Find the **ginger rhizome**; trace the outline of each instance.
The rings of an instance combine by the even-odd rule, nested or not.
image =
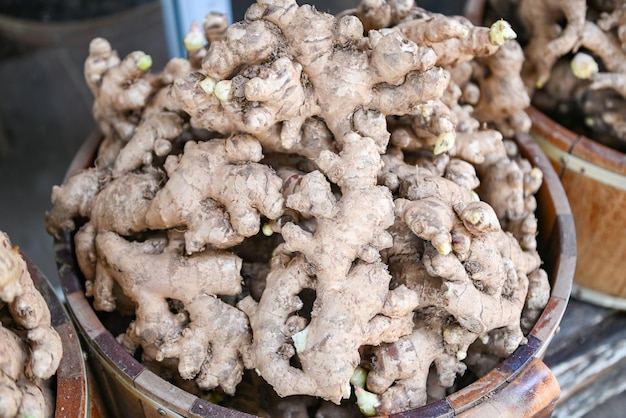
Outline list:
[[[358,8],[335,17],[291,0],[260,0],[248,9],[244,20],[226,27],[221,16],[209,14],[202,27],[192,27],[187,40],[188,60],[172,59],[159,75],[146,68],[146,53],[135,52],[120,60],[105,39],[93,40],[84,74],[95,95],[94,111],[104,137],[94,164],[54,188],[46,225],[56,238],[70,233],[87,293],[96,309],[131,316],[118,340],[133,355],[140,348],[143,364],[194,393],[225,399],[225,405],[245,404],[246,388],[264,382],[288,404],[296,399],[336,414],[354,393],[364,414],[389,414],[418,406],[449,388],[468,367],[482,372],[479,360],[471,364],[464,359],[486,358],[491,366],[515,350],[547,301],[550,287],[536,251],[535,193],[541,184],[541,173],[519,155],[510,137],[529,128],[523,109],[529,104],[519,72],[521,50],[509,25],[502,20],[489,27],[473,26],[465,18],[436,15],[405,1],[387,2],[364,1]],[[417,346],[421,350],[397,357]]]
[[[499,9],[508,4],[507,17],[518,23],[516,29],[523,33],[524,58],[522,74],[527,88],[533,99],[533,104],[564,125],[597,141],[621,151],[626,150],[626,123],[623,116],[626,105],[626,7],[622,1],[600,2],[554,0],[548,1],[528,0],[512,1],[505,2],[490,2],[493,7]],[[488,15],[486,22],[494,18]]]
[[[288,197],[286,205],[306,216],[314,216],[317,222],[315,232],[310,232],[293,223],[286,223],[280,231],[285,241],[283,250],[301,255],[294,259],[285,258],[284,265],[271,270],[259,305],[244,308],[251,318],[256,367],[281,396],[305,393],[337,402],[350,396],[349,380],[360,361],[359,348],[364,345],[377,345],[385,341],[392,341],[412,329],[412,312],[410,308],[394,315],[385,312],[385,304],[395,297],[388,287],[390,279],[386,266],[380,262],[380,250],[392,246],[392,238],[386,230],[393,224],[393,202],[391,193],[387,188],[376,185],[377,174],[382,166],[375,141],[353,133],[344,138],[343,151],[338,155],[326,150],[315,160],[321,171],[314,171],[303,176],[299,189]],[[283,333],[287,322],[296,320],[291,314],[298,295],[305,287],[315,290],[317,308],[306,327],[295,333]],[[293,339],[297,357],[302,367],[298,369],[288,364],[291,356],[283,354],[279,359],[276,354],[285,342],[281,334]],[[332,203],[327,208],[319,208],[309,203],[314,195],[325,191]],[[286,307],[276,306],[276,297],[288,290],[284,297],[293,300]],[[330,179],[341,189],[341,196],[336,202],[330,191]],[[260,337],[267,329],[275,330],[272,339]],[[363,293],[361,285],[371,289],[372,293]],[[241,304],[254,305],[251,300],[244,300]],[[353,315],[340,314],[354,309]],[[335,245],[341,239],[342,246]],[[293,275],[300,275],[295,281]]]
[[[0,321],[0,354],[0,416],[5,417],[23,416],[36,417],[45,417],[51,414],[53,406],[46,402],[46,387],[42,381],[51,378],[56,372],[63,353],[62,342],[56,330],[52,327],[50,311],[43,297],[35,287],[25,261],[17,248],[12,246],[8,236],[0,231]]]

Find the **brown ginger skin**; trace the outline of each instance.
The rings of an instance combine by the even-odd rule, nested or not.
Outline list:
[[[281,396],[308,395],[338,403],[351,396],[350,380],[358,366],[369,369],[369,384],[383,402],[381,412],[400,411],[423,403],[429,389],[428,370],[435,364],[438,384],[449,388],[466,367],[463,360],[476,338],[485,341],[484,357],[505,355],[525,340],[519,328],[521,306],[527,303],[526,324],[540,311],[546,289],[539,275],[532,275],[537,292],[526,299],[527,277],[538,265],[538,257],[527,237],[534,236],[531,193],[538,184],[529,167],[508,153],[501,132],[489,128],[471,112],[481,104],[481,78],[494,85],[512,79],[502,71],[488,80],[489,70],[470,61],[479,55],[492,58],[511,33],[498,37],[488,28],[473,27],[465,19],[429,14],[404,2],[365,1],[360,8],[378,16],[363,24],[355,15],[331,16],[289,0],[260,0],[247,11],[245,20],[227,28],[184,60],[172,60],[160,76],[130,69],[133,56],[99,67],[95,57],[89,66],[96,92],[108,77],[114,90],[119,73],[132,74],[123,86],[150,84],[142,104],[122,112],[96,113],[110,129],[91,180],[63,186],[49,218],[50,230],[60,234],[81,227],[75,234],[76,254],[97,310],[121,309],[126,298],[131,300],[136,318],[118,340],[131,353],[141,346],[145,362],[185,388],[235,393],[244,368],[255,369]],[[520,103],[500,111],[489,123],[512,123]],[[403,356],[396,358],[406,347],[421,347],[420,357]],[[490,92],[494,101],[508,89],[494,87]],[[71,198],[82,186],[86,191],[83,200]],[[502,64],[511,57],[501,53],[493,69]]]
[[[375,393],[381,393],[376,410],[377,414],[388,414],[400,412],[406,408],[412,409],[426,404],[427,384],[427,378],[429,371],[434,363],[440,376],[442,386],[447,386],[451,384],[451,379],[445,380],[445,374],[453,377],[465,371],[465,365],[457,358],[456,353],[445,341],[442,337],[446,330],[445,325],[448,319],[444,312],[430,317],[421,318],[411,335],[403,337],[391,344],[382,344],[374,349],[373,356],[376,364],[368,374],[367,379],[367,389]],[[398,405],[407,405],[399,409]]]
[[[385,230],[393,221],[392,197],[386,189],[375,185],[381,162],[373,139],[353,134],[344,140],[344,150],[338,155],[324,151],[315,162],[327,177],[341,188],[341,197],[327,214],[315,206],[311,213],[303,212],[316,218],[317,225],[313,234],[292,223],[285,224],[281,231],[285,242],[284,249],[301,253],[304,258],[300,261],[277,262],[276,272],[273,268],[267,279],[266,287],[258,306],[245,309],[252,317],[253,334],[264,340],[255,339],[256,368],[281,396],[302,393],[312,394],[337,403],[350,395],[349,381],[359,362],[358,348],[364,344],[374,344],[393,339],[410,331],[412,322],[411,307],[396,313],[395,317],[382,315],[387,299],[394,296],[385,291],[391,278],[380,260],[380,250],[391,246],[391,238]],[[309,324],[297,333],[290,332],[303,370],[298,370],[289,365],[289,355],[285,355],[278,367],[270,354],[286,344],[285,338],[265,340],[260,332],[270,326],[278,332],[298,305],[296,296],[311,278],[315,277],[316,307]],[[295,301],[276,319],[276,293],[288,288],[286,282],[292,274],[302,275],[288,297]],[[286,205],[302,212],[312,207],[306,196],[314,190],[321,190],[324,186],[308,186],[289,196]],[[359,291],[359,283],[378,289],[376,299]],[[327,181],[313,172],[304,177],[317,176],[322,183]],[[360,308],[356,311],[350,308],[353,302]],[[336,245],[339,235],[344,245]]]
[[[539,267],[539,258],[522,251],[512,237],[501,230],[494,212],[483,202],[475,202],[467,205],[458,215],[472,236],[468,256],[463,262],[455,253],[442,254],[427,243],[422,257],[427,274],[419,270],[402,270],[403,284],[420,295],[420,306],[432,306],[442,310],[439,314],[450,319],[432,322],[429,327],[416,327],[411,336],[404,337],[393,343],[374,348],[373,352],[377,359],[368,376],[367,386],[369,390],[381,394],[379,412],[384,413],[400,412],[396,405],[408,402],[411,407],[421,406],[426,400],[426,378],[432,363],[436,365],[440,383],[444,387],[451,384],[456,374],[464,371],[464,366],[458,363],[467,355],[470,344],[479,338],[487,337],[491,330],[502,329],[506,330],[499,339],[493,339],[491,350],[501,357],[510,354],[524,339],[519,320],[523,308],[528,287],[528,275]],[[406,351],[406,347],[421,347],[414,352],[427,353],[418,358]],[[402,254],[403,250],[397,249],[390,252],[395,259]],[[496,257],[485,255],[494,248],[499,248]],[[421,397],[409,396],[409,393],[421,393]],[[397,244],[406,243],[406,239],[400,239]],[[453,320],[457,325],[446,325]],[[429,336],[434,333],[440,337]]]
[[[128,140],[133,134],[135,124],[129,119],[134,111],[138,111],[144,107],[153,91],[153,87],[145,75],[151,64],[151,58],[141,51],[135,51],[119,62],[115,59],[115,55],[107,41],[101,38],[95,38],[90,45],[90,52],[85,69],[85,77],[95,97],[93,108],[94,116],[99,127],[106,137],[116,137],[124,141]]]
[[[256,367],[265,380],[269,381],[280,396],[304,393],[312,394],[337,403],[350,395],[349,380],[359,362],[358,347],[364,344],[376,345],[386,341],[392,341],[409,332],[412,326],[411,315],[407,315],[407,309],[399,313],[405,316],[392,317],[381,315],[387,302],[385,298],[373,298],[359,291],[359,286],[365,286],[386,293],[390,277],[382,263],[367,264],[361,261],[351,269],[340,289],[315,287],[310,264],[300,257],[283,264],[276,256],[267,279],[266,292],[268,296],[262,297],[257,305],[250,299],[245,299],[240,306],[250,317],[254,338],[253,346],[256,357]],[[291,314],[302,306],[297,294],[306,288],[315,288],[319,309],[308,325]],[[303,365],[302,369],[290,366],[289,359],[297,353]],[[346,301],[358,302],[359,314],[349,314],[349,306]],[[295,347],[288,337],[298,342]],[[338,321],[330,318],[343,318]]]
[[[31,416],[42,417],[48,412],[41,389],[37,385],[39,379],[47,379],[56,373],[63,351],[61,339],[51,324],[50,312],[43,297],[34,286],[26,263],[17,248],[11,246],[8,236],[0,231],[0,301],[8,306],[8,310],[15,328],[23,330],[24,341],[12,330],[0,324],[1,357],[0,366],[0,415],[9,417],[14,416]]]
[[[31,353],[25,372],[28,377],[46,379],[54,374],[59,364],[62,354],[62,349],[60,337],[52,327],[50,312],[42,296],[35,288],[25,262],[17,250],[11,246],[8,236],[2,232],[0,236],[0,274],[1,278],[0,299],[7,304],[13,320],[17,326],[26,330],[26,338],[31,347]]]
[[[409,16],[416,3],[412,0],[393,0],[389,1],[379,0],[364,0],[360,1],[356,9],[350,11],[360,19],[366,31],[394,26],[405,18]]]
[[[396,27],[401,30],[406,37],[420,45],[430,46],[435,52],[437,59],[436,64],[440,66],[453,66],[480,57],[489,56],[497,52],[500,46],[506,41],[516,37],[515,33],[505,21],[498,21],[489,28],[472,25],[466,18],[459,16],[448,17],[438,14],[425,12],[418,8],[420,18],[399,23]]]
[[[543,87],[550,78],[551,70],[558,58],[575,49],[581,43],[585,22],[585,0],[555,0],[551,1],[533,0],[521,0],[518,12],[521,20],[531,35],[530,41],[524,48],[525,61],[524,76],[530,89]],[[566,23],[564,28],[557,30],[558,25],[563,18]]]
[[[45,401],[40,388],[25,375],[24,366],[28,361],[28,351],[24,342],[13,331],[6,328],[0,324],[0,351],[3,355],[0,359],[0,416],[5,417],[28,416],[45,418],[47,411]]]
[[[626,139],[626,124],[620,111],[626,98],[626,53],[623,46],[626,32],[625,8],[622,2],[610,2],[603,7],[581,0],[544,2],[532,0],[522,0],[517,12],[528,34],[529,41],[524,49],[525,59],[523,74],[528,89],[533,95],[533,103],[541,109],[559,115],[564,124],[612,148],[623,150]],[[571,113],[584,115],[584,122],[570,118]],[[561,28],[563,20],[567,21],[565,27]],[[580,80],[571,80],[573,74]],[[553,95],[559,96],[556,104]],[[545,85],[546,91],[541,90]]]
[[[322,117],[338,142],[352,129],[354,113],[360,109],[376,111],[358,131],[373,137],[382,149],[386,146],[388,134],[385,129],[381,137],[372,135],[384,121],[378,114],[405,114],[410,112],[410,104],[433,99],[439,96],[447,81],[445,73],[439,67],[433,67],[436,57],[429,48],[420,48],[404,39],[396,31],[385,35],[375,32],[364,38],[362,25],[355,16],[346,16],[339,20],[330,15],[317,12],[308,5],[298,7],[294,1],[286,0],[278,2],[257,2],[247,13],[248,20],[229,27],[224,40],[212,44],[203,63],[203,69],[209,78],[219,85],[230,85],[234,100],[221,101],[201,91],[199,78],[183,80],[176,84],[175,91],[182,108],[191,115],[193,124],[218,131],[224,130],[218,123],[237,124],[237,129],[257,135],[264,144],[268,128],[283,120],[289,120],[282,127],[280,135],[282,146],[288,149],[299,142],[298,134],[304,121],[314,116]],[[244,81],[243,89],[236,87],[242,78],[234,71],[242,66],[254,68],[269,60],[273,50],[281,51],[281,55],[272,66],[286,58],[303,74],[289,79],[294,92],[303,91],[307,103],[300,107],[291,101],[292,93],[276,105],[266,102],[270,97],[248,95],[250,81]],[[263,124],[243,117],[248,114],[237,108],[239,102],[246,106],[252,100],[258,103],[253,113],[276,115],[263,118]],[[228,112],[235,107],[226,122],[201,116],[214,113],[209,110],[222,105]],[[271,111],[270,105],[292,112],[284,115]],[[350,80],[351,89],[341,87],[346,80]],[[274,28],[279,28],[282,36],[277,35]],[[308,80],[304,87],[301,78]]]
[[[472,114],[478,120],[492,124],[507,138],[513,137],[516,132],[528,132],[531,124],[529,116],[523,110],[530,105],[530,99],[522,79],[519,75],[524,61],[524,55],[521,47],[515,40],[506,41],[493,55],[475,60],[477,65],[483,65],[487,68],[485,76],[478,80],[480,92],[480,98],[473,109]]]
[[[218,248],[230,247],[259,232],[261,214],[272,220],[281,215],[283,210],[283,197],[280,191],[283,182],[269,167],[256,163],[263,158],[261,145],[251,135],[238,135],[227,139],[216,139],[205,142],[187,142],[182,156],[169,158],[165,165],[169,179],[153,200],[146,214],[147,225],[153,229],[164,229],[185,226],[185,248],[188,253],[199,252],[208,245]]]
[[[161,112],[150,117],[138,126],[134,134],[125,147],[121,149],[116,159],[112,173],[113,177],[118,177],[126,173],[144,166],[150,166],[155,156],[158,157],[165,157],[171,152],[172,148],[171,142],[183,133],[183,118],[172,112]]]
[[[242,280],[240,276],[241,260],[233,254],[225,252],[207,251],[187,257],[175,241],[164,244],[159,241],[147,241],[143,243],[128,242],[113,232],[105,232],[98,235],[96,242],[98,253],[102,255],[97,267],[97,274],[108,276],[120,286],[125,294],[137,304],[136,317],[122,340],[132,352],[139,344],[144,349],[144,355],[160,361],[167,358],[177,358],[179,374],[186,379],[194,379],[202,389],[213,389],[219,386],[227,393],[232,394],[241,378],[244,365],[242,358],[250,342],[247,319],[243,313],[218,299],[216,295],[234,295],[240,293]],[[183,304],[188,316],[171,313],[167,299],[175,299]],[[153,271],[168,271],[167,278],[161,279],[154,276]]]
[[[107,171],[94,168],[89,168],[71,177],[62,186],[53,186],[51,196],[52,207],[46,214],[45,224],[47,232],[59,239],[64,232],[72,231],[76,228],[75,219],[81,217],[88,217],[91,211],[93,200],[107,181],[109,175]]]
[[[586,20],[580,46],[594,55],[602,65],[604,69],[601,71],[597,69],[586,77],[581,77],[577,68],[576,58],[579,54],[573,58],[570,64],[572,70],[576,76],[589,80],[588,89],[588,102],[581,105],[584,113],[590,116],[588,123],[599,132],[598,140],[617,149],[623,150],[626,146],[626,123],[620,110],[626,100],[626,66],[624,62],[626,55],[619,33],[623,38],[624,26],[615,27],[605,24],[600,20],[596,23]],[[616,96],[606,94],[602,98],[602,92],[613,91]],[[594,103],[594,95],[601,98]],[[619,15],[619,7],[613,12]],[[601,29],[601,25],[610,30]]]
[[[76,233],[74,239],[77,262],[86,280],[86,294],[94,297],[94,305],[98,310],[113,311],[116,306],[115,299],[113,295],[113,282],[105,276],[97,276],[96,269],[97,255],[95,245],[97,235],[102,232],[111,231],[121,235],[128,236],[148,229],[146,214],[162,182],[162,177],[158,172],[138,173],[132,172],[108,182],[93,199],[88,217],[89,221],[83,225]]]

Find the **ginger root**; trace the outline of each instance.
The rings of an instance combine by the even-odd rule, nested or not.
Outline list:
[[[51,324],[50,312],[43,297],[34,286],[25,261],[17,248],[12,247],[8,236],[0,231],[0,308],[6,303],[10,321],[0,323],[1,358],[0,365],[0,416],[6,417],[19,416],[43,417],[50,413],[50,405],[46,405],[41,381],[48,379],[55,374],[60,362],[63,351],[61,339]]]
[[[208,15],[203,28],[193,27],[187,39],[188,58],[171,60],[161,74],[152,74],[137,63],[147,55],[136,51],[120,61],[105,40],[95,40],[85,70],[95,96],[95,114],[105,137],[95,164],[53,190],[53,206],[47,216],[47,230],[57,237],[73,234],[76,256],[95,309],[132,315],[131,323],[117,339],[133,355],[140,347],[144,364],[186,389],[252,412],[273,408],[243,403],[251,369],[289,405],[300,401],[336,416],[354,392],[364,413],[389,414],[418,406],[444,393],[467,368],[466,357],[488,358],[490,366],[516,349],[548,299],[549,287],[536,250],[535,194],[542,176],[503,139],[528,128],[523,111],[528,102],[520,77],[520,51],[509,26],[501,21],[489,28],[471,25],[466,19],[432,14],[406,1],[365,1],[355,9],[334,17],[290,0],[259,0],[247,10],[244,20],[226,27],[220,16]]]
[[[166,160],[165,165],[169,179],[165,186],[157,193],[146,214],[147,225],[152,229],[165,229],[186,225],[187,229],[185,233],[186,251],[192,253],[200,251],[209,244],[218,248],[227,248],[239,243],[246,237],[250,237],[259,231],[261,214],[272,220],[283,214],[283,199],[280,189],[282,185],[281,179],[267,167],[257,163],[263,157],[261,145],[251,135],[239,135],[224,140],[218,139],[207,142],[187,142],[180,158],[173,156]]]
[[[530,85],[541,89],[550,78],[552,68],[560,57],[577,48],[580,44],[585,23],[586,5],[585,0],[568,1],[564,0],[541,1],[535,0],[520,0],[518,9],[519,17],[528,31],[529,41],[524,50],[526,58],[524,73],[529,80]],[[561,20],[565,20],[565,27],[561,27]]]
[[[626,149],[626,124],[623,115],[626,99],[626,53],[624,47],[626,39],[626,7],[620,1],[599,3],[580,0],[571,1],[559,0],[543,1],[531,0],[511,1],[508,8],[506,18],[519,23],[516,29],[524,33],[522,42],[524,55],[522,75],[533,104],[564,125],[597,141],[621,151]]]
[[[384,315],[384,306],[388,298],[393,298],[393,292],[387,293],[390,277],[380,259],[379,251],[391,245],[391,237],[385,230],[393,223],[393,205],[391,195],[387,189],[376,185],[377,174],[380,169],[381,162],[374,140],[353,134],[344,139],[344,149],[339,155],[326,151],[315,161],[326,176],[341,188],[341,197],[327,212],[319,211],[305,212],[311,195],[331,185],[316,171],[307,174],[305,178],[315,177],[322,185],[315,185],[315,180],[304,184],[297,192],[288,197],[287,206],[302,211],[304,215],[316,215],[317,225],[313,234],[292,223],[285,224],[280,231],[285,241],[283,250],[300,253],[301,257],[291,262],[287,257],[282,266],[271,269],[264,292],[257,307],[248,306],[245,311],[252,317],[251,324],[253,335],[262,335],[267,328],[282,330],[296,317],[290,316],[298,305],[297,295],[305,286],[316,291],[316,310],[307,326],[296,332],[287,333],[295,343],[295,352],[283,353],[281,360],[274,355],[285,340],[255,340],[256,368],[281,396],[304,393],[337,402],[350,396],[349,380],[359,363],[359,347],[365,344],[378,344],[407,333],[412,327],[411,308],[394,317]],[[274,305],[279,292],[294,301],[284,308]],[[301,370],[291,367],[288,360],[296,354],[302,366]],[[359,292],[362,285],[375,290],[372,295]],[[358,306],[358,310],[348,314],[351,304]],[[343,246],[332,245],[339,237]],[[300,278],[296,281],[292,276],[298,274]],[[249,299],[246,304],[255,305]],[[291,281],[295,287],[286,285]]]
[[[120,337],[122,344],[133,351],[136,347],[141,346],[145,356],[161,361],[167,358],[177,358],[179,374],[185,379],[194,379],[201,389],[213,389],[219,386],[227,393],[232,394],[240,380],[244,365],[242,358],[249,344],[248,321],[243,313],[220,300],[217,296],[238,294],[241,290],[241,260],[233,254],[216,251],[208,251],[188,257],[184,256],[182,249],[175,239],[164,243],[162,239],[151,239],[141,243],[128,242],[113,232],[104,232],[96,237],[96,251],[102,255],[96,268],[96,275],[111,277],[110,282],[115,280],[129,298],[137,304],[136,317],[124,336]],[[184,312],[172,313],[168,301],[178,301],[184,305]],[[153,275],[154,269],[168,272],[166,279]]]

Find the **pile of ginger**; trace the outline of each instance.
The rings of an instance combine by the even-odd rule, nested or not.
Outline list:
[[[468,368],[479,377],[520,346],[548,300],[550,289],[537,249],[536,194],[543,174],[520,156],[511,136],[529,129],[529,120],[523,109],[530,103],[519,74],[524,56],[509,25],[502,20],[489,27],[474,26],[464,19],[431,13],[406,0],[386,1],[364,0],[357,8],[334,16],[290,0],[259,0],[248,9],[243,20],[229,26],[224,16],[212,12],[184,38],[189,57],[171,59],[160,73],[151,73],[151,56],[136,50],[121,60],[106,39],[93,39],[85,65],[85,78],[94,95],[94,115],[103,136],[94,164],[54,187],[45,225],[54,237],[72,237],[86,292],[97,310],[131,315],[132,321],[118,340],[133,355],[139,348],[144,364],[190,391],[262,416],[280,416],[281,406],[261,404],[242,406],[237,395],[263,383],[272,387],[273,397],[305,412],[319,401],[318,416],[335,416],[355,395],[360,411],[368,415],[405,411],[442,397]]]
[[[59,365],[63,352],[62,342],[57,332],[51,325],[51,315],[45,300],[34,285],[26,263],[17,247],[12,246],[8,236],[0,230],[0,418],[23,417],[42,418],[54,415],[54,405],[52,391],[45,381],[55,374]]]
[[[487,22],[504,16],[514,22],[515,29],[522,34],[520,41],[526,58],[522,71],[522,75],[534,105],[567,127],[596,141],[622,152],[626,152],[626,31],[626,3],[620,0],[551,0],[547,1],[531,0],[490,1],[485,18]]]

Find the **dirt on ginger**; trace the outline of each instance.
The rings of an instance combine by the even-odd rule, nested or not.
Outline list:
[[[0,230],[0,354],[0,417],[51,417],[53,406],[45,400],[50,398],[50,389],[44,381],[56,374],[63,352],[62,343],[57,331],[51,326],[50,312],[43,297],[34,286],[25,261],[17,248],[12,246],[8,236]]]
[[[146,68],[146,53],[134,52],[121,61],[105,39],[93,40],[84,74],[95,96],[95,114],[104,137],[95,164],[54,188],[46,228],[57,238],[70,234],[87,293],[96,309],[131,314],[128,327],[117,339],[133,355],[140,349],[145,365],[195,394],[223,400],[224,405],[281,417],[278,411],[316,409],[319,415],[352,416],[356,403],[364,414],[388,414],[420,406],[454,387],[456,376],[481,367],[465,359],[482,358],[491,366],[515,351],[547,302],[550,290],[536,250],[535,193],[541,183],[541,173],[518,155],[508,139],[527,128],[523,111],[529,101],[519,74],[519,45],[506,21],[489,27],[472,26],[465,18],[436,15],[407,2],[364,1],[357,9],[333,16],[289,0],[259,0],[248,9],[244,19],[225,28],[221,17],[210,15],[205,22],[206,45],[198,46],[199,27],[190,30],[188,61],[173,58],[159,75]],[[247,391],[261,386],[272,393],[272,404],[251,405]]]

